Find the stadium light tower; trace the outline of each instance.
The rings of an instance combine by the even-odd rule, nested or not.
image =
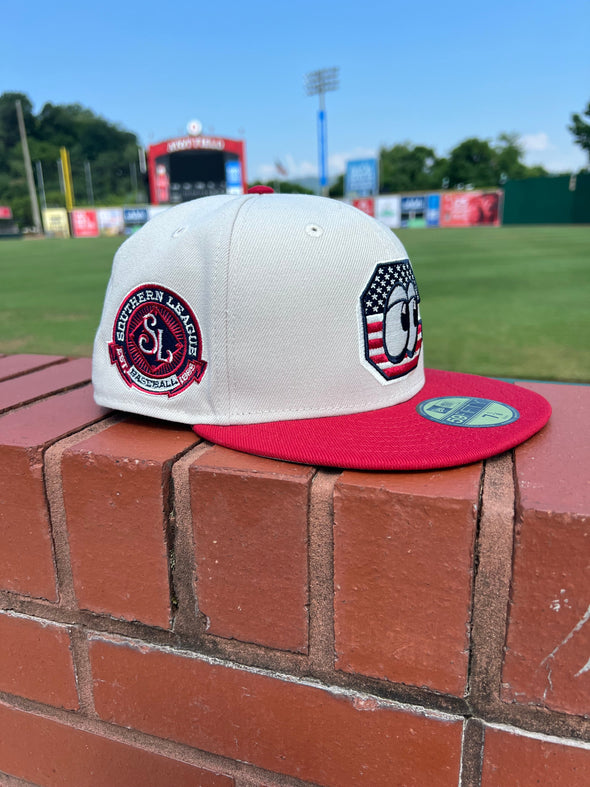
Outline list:
[[[318,151],[320,179],[319,179],[321,192],[323,196],[328,196],[327,150],[327,126],[324,93],[337,90],[339,86],[339,67],[333,67],[318,70],[308,73],[305,78],[306,91],[308,95],[319,95],[318,128]]]

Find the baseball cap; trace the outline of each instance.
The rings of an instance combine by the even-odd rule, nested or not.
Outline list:
[[[96,403],[106,407],[189,425],[205,440],[247,453],[306,464],[369,470],[410,470],[442,468],[470,463],[509,450],[541,429],[550,416],[550,406],[539,394],[510,383],[461,373],[425,369],[420,291],[406,250],[391,230],[345,202],[315,196],[269,193],[270,189],[258,188],[242,196],[219,195],[182,203],[156,216],[121,245],[116,254],[93,350],[93,384]]]

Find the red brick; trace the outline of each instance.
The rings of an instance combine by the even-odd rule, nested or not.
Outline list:
[[[105,720],[178,741],[194,747],[329,787],[359,784],[390,787],[394,773],[397,784],[457,785],[460,767],[462,719],[414,713],[407,708],[370,697],[325,688],[309,683],[283,680],[269,673],[233,667],[214,661],[132,643],[94,640],[89,643],[97,713]]]
[[[590,387],[547,384],[529,385],[548,398],[553,407],[552,417],[543,431],[516,450],[516,470],[518,498],[513,580],[506,653],[503,674],[503,698],[515,702],[541,704],[553,709],[578,714],[587,714],[590,691],[590,560],[590,486],[588,482],[590,418]]]
[[[0,613],[0,691],[24,697],[51,705],[73,709],[78,707],[77,691],[68,629],[64,626],[18,615]]]
[[[514,732],[488,728],[485,734],[484,757],[481,787],[536,787],[543,784],[552,787],[586,787],[590,782],[590,744],[561,743],[554,739],[550,739],[520,735]]]
[[[83,383],[89,381],[91,377],[91,359],[82,358],[53,366],[5,381],[0,384],[0,412],[10,408],[18,406]]]
[[[19,375],[66,360],[63,356],[40,355],[28,354],[17,354],[0,358],[0,380],[4,380]]]
[[[191,467],[190,474],[192,508],[198,571],[197,591],[200,611],[208,617],[208,633],[280,649],[302,652],[307,649],[308,598],[307,516],[309,489],[313,471],[308,467],[264,459],[216,447],[200,457]]]
[[[163,787],[232,787],[235,783],[232,778],[211,772],[202,768],[104,737],[98,734],[79,730],[56,721],[20,711],[0,703],[0,771],[28,780],[43,787]]]
[[[32,596],[56,601],[56,585],[49,517],[43,479],[43,451],[46,445],[103,417],[108,412],[94,403],[91,388],[86,386],[15,411],[0,417],[0,530],[2,546],[0,550],[0,588]]]
[[[468,665],[468,632],[472,579],[472,562],[481,464],[434,473],[377,474],[345,472],[336,483],[334,505],[335,624],[337,669],[419,686],[462,696],[465,690]]]
[[[197,438],[190,428],[130,419],[108,428],[65,451],[62,460],[62,480],[74,585],[79,605],[83,608],[115,617],[165,627],[170,623],[171,605],[168,575],[168,548],[166,536],[168,509],[169,466],[175,457],[197,442]]]

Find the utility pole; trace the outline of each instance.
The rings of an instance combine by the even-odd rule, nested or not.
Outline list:
[[[42,210],[46,210],[47,206],[46,201],[42,163],[40,160],[36,160],[36,165],[37,179],[38,187],[41,199],[41,204]]]
[[[21,102],[18,98],[16,101],[16,110],[23,155],[26,176],[28,187],[35,233],[39,234],[42,230],[41,220],[34,179],[24,121]]]
[[[305,78],[306,91],[308,95],[319,95],[318,130],[319,181],[321,194],[328,197],[327,147],[327,121],[324,96],[326,92],[338,90],[339,84],[339,67],[333,67],[319,70],[308,73]]]
[[[90,163],[87,159],[84,163],[85,178],[86,184],[87,200],[89,205],[94,206],[94,197],[92,179],[91,167]]]

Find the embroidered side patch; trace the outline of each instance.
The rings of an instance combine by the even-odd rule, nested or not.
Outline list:
[[[113,328],[113,340],[108,344],[111,363],[116,365],[125,383],[149,394],[175,396],[195,382],[200,383],[208,363],[202,359],[202,340],[199,326],[194,314],[186,302],[170,290],[154,284],[146,284],[135,289],[126,296],[116,316]]]
[[[422,325],[419,310],[420,297],[410,262],[406,261],[379,263],[360,298],[366,360],[387,380],[394,380],[407,374],[417,367],[422,344]]]

